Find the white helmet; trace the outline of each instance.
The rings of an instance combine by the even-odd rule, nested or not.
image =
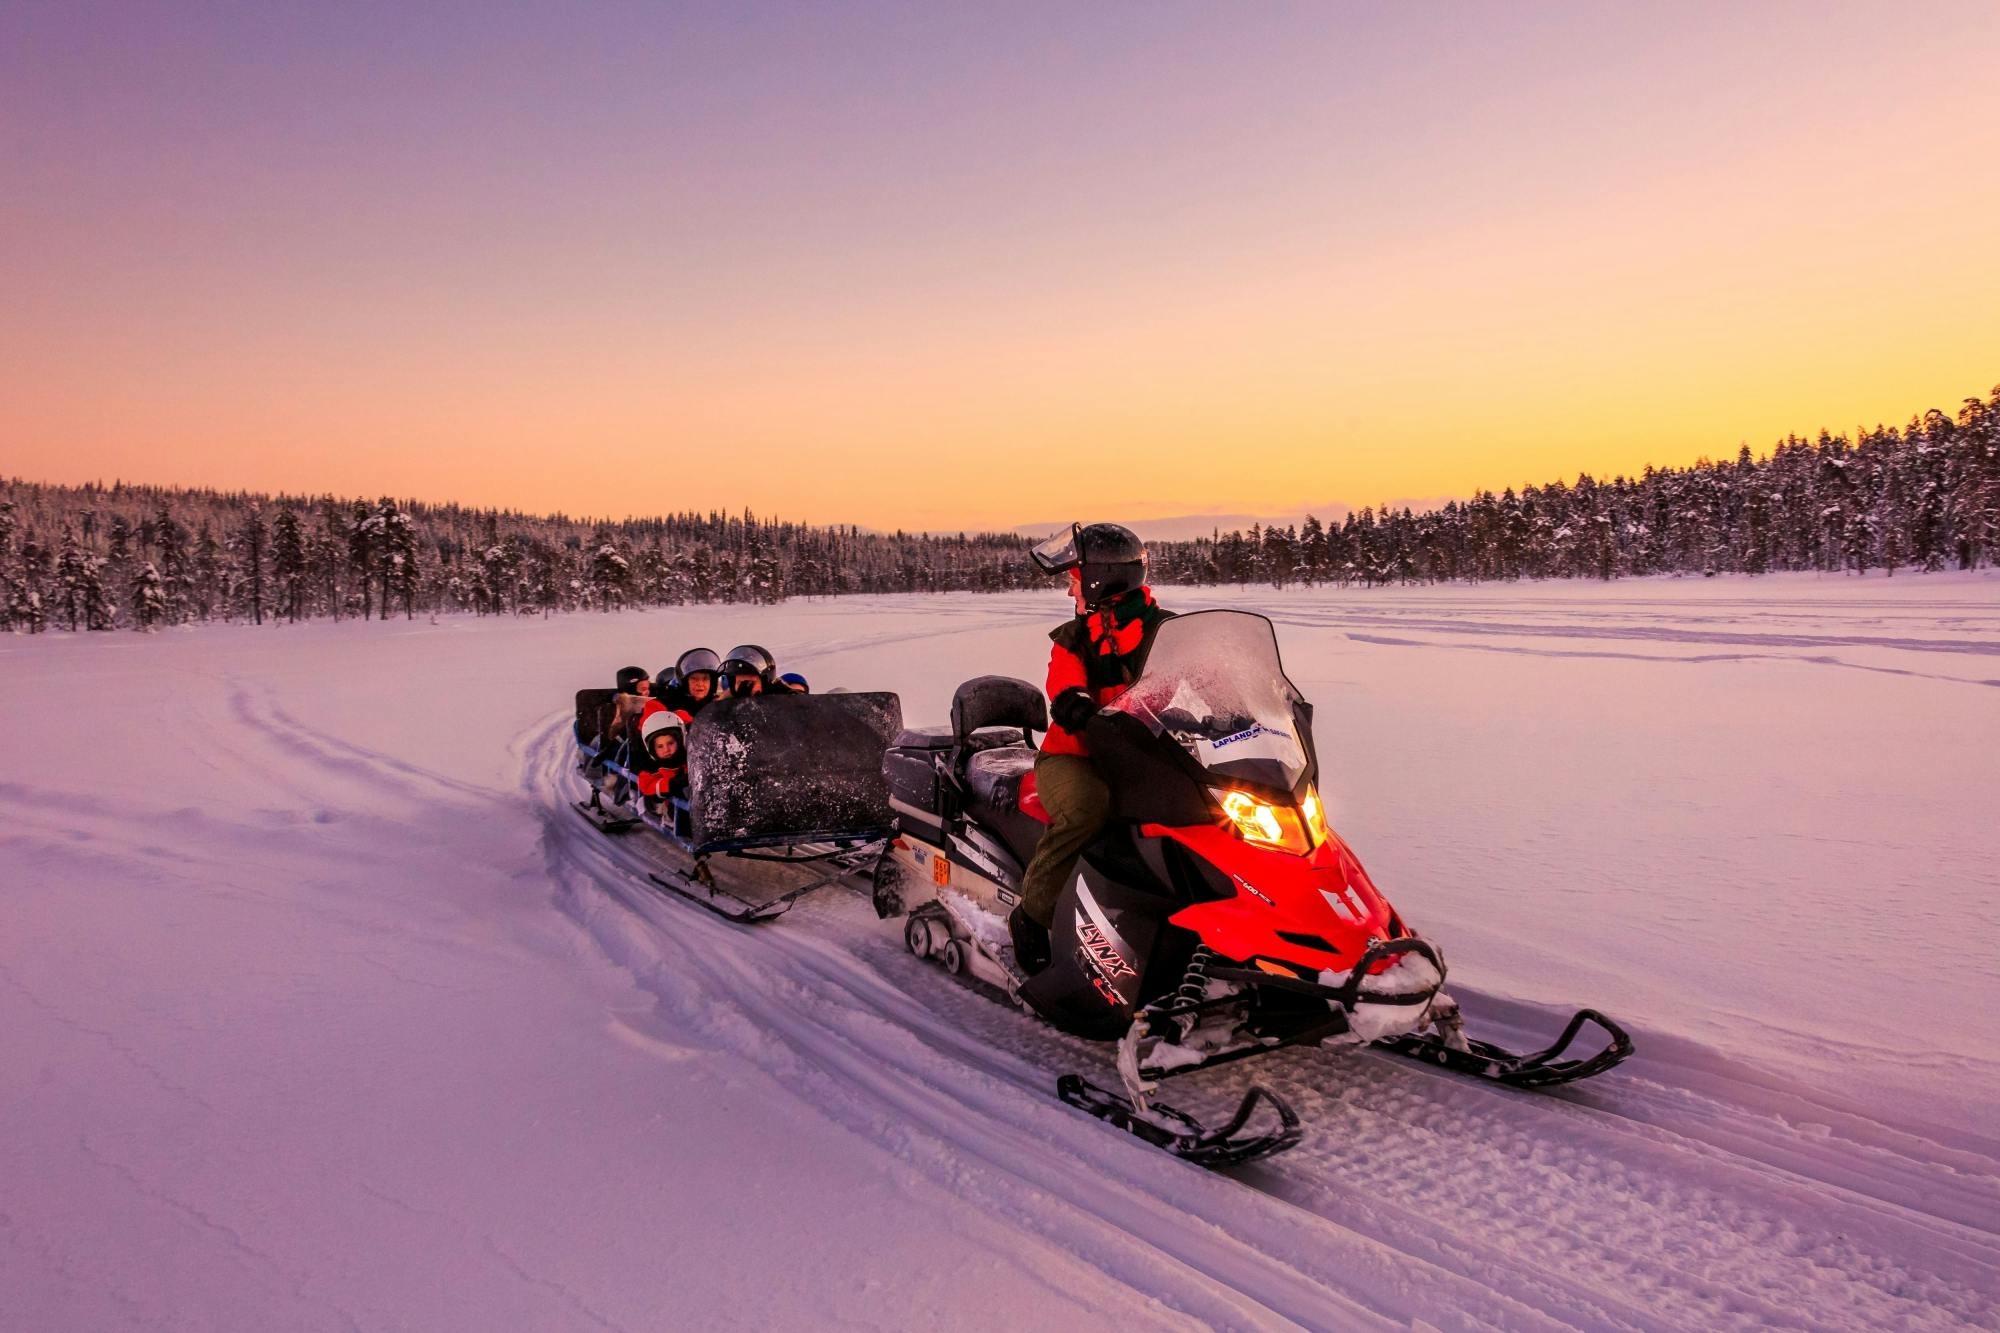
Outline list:
[[[685,721],[677,711],[663,708],[654,712],[643,721],[640,728],[640,739],[645,752],[651,754],[653,738],[661,732],[671,730],[675,733],[684,751],[686,744]]]

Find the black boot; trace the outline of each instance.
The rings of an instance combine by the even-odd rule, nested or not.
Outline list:
[[[1045,969],[1051,963],[1051,944],[1049,929],[1028,916],[1022,907],[1016,906],[1010,914],[1008,922],[1016,963],[1024,974],[1033,975]]]

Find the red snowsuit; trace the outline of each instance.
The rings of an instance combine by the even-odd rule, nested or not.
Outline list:
[[[672,793],[676,786],[683,783],[686,767],[686,753],[685,726],[691,719],[685,710],[674,710],[681,721],[681,752],[669,766],[653,758],[650,738],[645,738],[645,722],[657,713],[669,711],[666,704],[653,699],[645,706],[634,733],[642,738],[643,751],[636,762],[638,791],[644,797],[663,797]]]
[[[1084,688],[1099,706],[1113,701],[1131,684],[1144,660],[1141,651],[1154,629],[1170,615],[1156,606],[1149,588],[1141,587],[1119,597],[1087,615],[1071,620],[1051,633],[1052,650],[1045,689],[1051,702],[1067,689]],[[1042,754],[1089,755],[1087,741],[1053,721],[1042,746]]]
[[[1051,925],[1056,904],[1081,852],[1096,836],[1112,809],[1111,791],[1091,760],[1085,740],[1053,720],[1035,765],[1036,790],[1051,821],[1023,874],[1020,910],[1046,929]],[[1170,614],[1157,606],[1144,586],[1113,597],[1088,615],[1075,618],[1054,630],[1047,689],[1052,703],[1066,690],[1081,688],[1100,706],[1116,698],[1134,682],[1143,666],[1153,632]]]

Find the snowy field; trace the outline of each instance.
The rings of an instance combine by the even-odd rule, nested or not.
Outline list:
[[[1162,595],[1170,606],[1241,604],[1274,616],[1292,676],[1315,702],[1329,813],[1407,920],[1444,945],[1474,1031],[1518,1042],[1576,1004],[1601,1006],[1633,1028],[1640,1053],[1598,1082],[1542,1096],[1499,1089],[1380,1056],[1289,1051],[1254,1066],[1308,1118],[1301,1148],[1227,1176],[1185,1166],[1055,1102],[1047,1088],[1071,1067],[1108,1078],[1098,1051],[1049,1033],[910,957],[859,896],[838,894],[749,932],[637,885],[644,846],[602,838],[562,806],[570,692],[692,645],[763,641],[816,684],[898,690],[910,723],[941,722],[955,682],[986,670],[1039,677],[1059,596],[892,597],[528,621],[462,619],[0,641],[0,1330],[206,1329],[1106,1328],[1935,1329],[2000,1325],[2000,578],[1936,576]],[[1243,1077],[1241,1067],[1198,1075],[1187,1103],[1207,1111]]]

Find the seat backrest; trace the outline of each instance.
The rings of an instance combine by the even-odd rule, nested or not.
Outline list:
[[[968,680],[957,689],[951,707],[953,736],[962,743],[970,739],[975,731],[984,727],[1017,727],[1028,733],[1048,731],[1047,704],[1041,690],[1024,680],[996,675],[987,675]]]
[[[615,696],[615,691],[608,689],[586,689],[575,692],[575,728],[578,736],[593,743],[600,739],[607,721],[607,710]]]

